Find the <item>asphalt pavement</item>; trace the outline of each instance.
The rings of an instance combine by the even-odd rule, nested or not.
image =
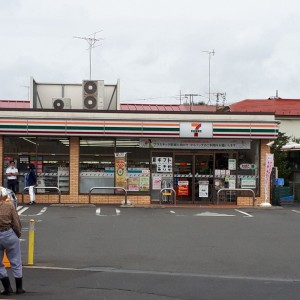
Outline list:
[[[23,225],[22,240],[22,253],[24,268],[24,287],[28,293],[21,295],[10,295],[10,299],[124,299],[155,299],[229,299],[233,300],[240,299],[300,299],[299,237],[300,211],[298,206],[272,209],[243,208],[239,209],[175,208],[126,208],[118,206],[51,206],[38,204],[25,210],[17,208]],[[35,236],[34,266],[27,266],[28,256],[28,235],[29,223],[31,219],[35,220]]]

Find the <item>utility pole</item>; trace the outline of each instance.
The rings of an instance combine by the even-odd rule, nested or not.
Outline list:
[[[208,104],[211,104],[211,99],[210,84],[210,79],[211,75],[210,77],[211,69],[210,65],[211,63],[211,56],[215,54],[215,51],[214,50],[210,51],[201,51],[207,53],[209,58],[208,72],[209,72],[208,80],[209,84],[208,83],[209,87],[208,86],[209,90],[209,99]]]
[[[89,78],[91,81],[92,67],[92,48],[93,48],[97,47],[94,45],[102,39],[97,39],[96,36],[97,33],[103,31],[101,30],[89,35],[86,37],[79,37],[75,36],[74,38],[86,40],[88,42],[89,46],[89,72],[90,78]]]

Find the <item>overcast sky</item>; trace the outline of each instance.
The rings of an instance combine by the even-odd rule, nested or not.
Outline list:
[[[128,0],[0,0],[0,99],[28,99],[28,87],[31,75],[38,82],[81,83],[83,79],[89,79],[89,54],[87,41],[73,37],[93,37],[92,33],[98,32],[95,37],[100,40],[92,51],[92,80],[102,79],[108,84],[115,84],[120,78],[121,86],[121,103],[179,103],[178,94],[200,94],[194,100],[209,102],[209,56],[210,58],[210,87],[211,93],[226,93],[227,104],[245,99],[265,99],[276,95],[276,89],[281,98],[300,98],[300,0],[292,0]],[[211,102],[215,105],[215,95],[211,94]],[[215,55],[202,52],[215,50]]]

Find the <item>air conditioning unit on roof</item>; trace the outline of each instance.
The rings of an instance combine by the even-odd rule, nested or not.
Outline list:
[[[104,81],[102,80],[97,81],[93,80],[84,80],[82,85],[83,101],[83,107],[84,109],[93,110],[102,110],[104,107]]]
[[[71,109],[71,99],[69,98],[52,98],[53,109],[54,108],[56,110]]]

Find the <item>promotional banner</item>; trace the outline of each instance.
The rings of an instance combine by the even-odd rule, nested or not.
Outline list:
[[[188,196],[189,186],[189,182],[187,181],[178,181],[178,186],[177,195],[180,196]]]
[[[270,177],[272,170],[272,169],[274,165],[274,155],[270,153],[267,153],[266,156],[265,173],[265,201],[266,203],[269,195]]]
[[[158,149],[197,149],[201,150],[212,149],[251,149],[251,144],[250,140],[224,139],[197,139],[199,140],[191,139],[168,139],[153,138],[151,141],[151,148]],[[140,148],[150,148],[149,139],[140,139]]]
[[[127,189],[126,169],[127,162],[126,161],[126,153],[115,153],[115,173],[114,171],[115,177],[115,181],[116,187],[122,187],[126,189]]]

